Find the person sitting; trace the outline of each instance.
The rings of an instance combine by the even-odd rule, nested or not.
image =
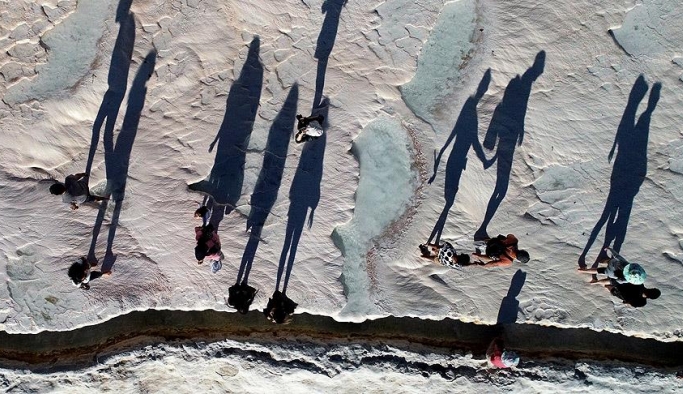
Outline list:
[[[73,174],[66,177],[64,183],[56,181],[49,189],[50,193],[54,195],[62,195],[62,201],[65,203],[70,204],[71,209],[74,210],[78,209],[78,204],[80,204],[92,201],[99,201],[108,200],[108,198],[90,194],[87,181],[88,175],[85,173],[79,173],[77,174]]]
[[[473,255],[474,264],[483,265],[490,267],[510,266],[515,261],[526,263],[530,260],[529,253],[525,250],[518,249],[518,239],[512,234],[508,234],[507,236],[499,235],[497,237],[486,240],[485,248],[479,248]]]
[[[296,117],[298,121],[297,124],[297,128],[298,132],[295,136],[295,142],[300,143],[305,142],[311,139],[320,137],[323,133],[323,129],[322,124],[324,120],[324,116],[320,115],[304,117],[299,114]]]
[[[607,255],[607,259],[601,261],[597,264],[607,262],[607,267],[589,268],[579,268],[578,270],[582,272],[596,274],[605,274],[607,278],[596,280],[591,280],[591,283],[595,283],[614,280],[618,284],[622,284],[629,283],[635,285],[639,285],[643,284],[647,276],[645,271],[638,263],[630,263],[612,249],[608,247],[604,249]]]
[[[234,285],[229,288],[229,294],[227,302],[229,306],[233,307],[239,312],[243,314],[247,314],[250,306],[258,292],[258,290],[244,282],[243,283]]]
[[[656,288],[646,288],[643,284],[636,285],[628,283],[620,284],[615,280],[612,279],[610,284],[604,286],[610,291],[612,295],[620,299],[625,303],[637,308],[645,306],[647,303],[647,299],[656,299],[660,297],[661,291]]]
[[[283,293],[278,290],[277,289],[269,300],[266,307],[263,312],[269,321],[278,324],[288,324],[291,320],[291,316],[298,305],[298,304],[290,299]]]
[[[89,282],[103,275],[110,275],[112,272],[91,272],[91,265],[85,257],[81,257],[80,261],[73,263],[70,267],[68,271],[68,275],[71,280],[73,285],[78,287],[84,290],[89,290],[90,288]]]
[[[198,264],[202,264],[207,257],[212,263],[212,270],[215,274],[221,267],[221,261],[223,256],[221,250],[221,246],[220,239],[212,224],[206,224],[208,225],[195,227],[196,238],[197,244],[195,248],[195,255]]]
[[[445,241],[441,244],[420,244],[419,248],[423,257],[439,263],[450,268],[459,268],[463,266],[471,265],[470,256],[466,254],[458,254],[455,248],[448,242]]]
[[[519,356],[515,352],[505,349],[502,338],[495,338],[488,347],[486,354],[489,367],[504,369],[515,367],[517,366],[520,360]]]

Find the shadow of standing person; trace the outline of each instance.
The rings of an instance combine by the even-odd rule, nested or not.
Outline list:
[[[117,117],[126,92],[129,72],[136,36],[134,14],[130,12],[131,0],[120,0],[117,10],[115,21],[120,24],[119,30],[112,53],[108,77],[108,89],[104,96],[93,125],[91,143],[85,173],[90,175],[94,158],[99,140],[101,128],[106,118],[105,133],[113,133]]]
[[[545,63],[545,51],[540,51],[536,56],[533,64],[521,77],[518,75],[510,81],[504,93],[503,98],[494,111],[483,144],[486,149],[493,149],[497,141],[498,146],[495,156],[497,163],[497,171],[496,184],[488,205],[483,222],[474,235],[475,240],[488,239],[487,227],[503,200],[508,190],[513,159],[516,145],[521,146],[524,136],[525,118],[532,85],[543,72]]]
[[[432,243],[433,238],[435,244],[439,244],[441,235],[450,209],[454,203],[459,187],[460,178],[467,165],[467,154],[472,146],[478,157],[484,163],[484,168],[488,168],[486,158],[478,138],[478,122],[477,105],[487,90],[491,79],[491,72],[489,68],[484,74],[474,95],[470,96],[465,103],[450,135],[435,159],[433,176],[427,181],[431,184],[436,177],[440,159],[451,142],[455,138],[452,149],[446,165],[444,193],[445,205],[426,244]]]
[[[140,66],[130,88],[127,108],[120,131],[114,143],[114,132],[105,132],[103,138],[107,183],[106,189],[115,205],[111,218],[104,262],[101,271],[106,272],[110,271],[116,259],[112,251],[115,236],[124,199],[132,148],[137,134],[139,123],[145,100],[147,91],[146,83],[150,78],[154,71],[157,53],[153,50],[148,53]],[[106,200],[100,208],[93,233],[90,253],[94,256],[94,249],[107,207]]]
[[[630,93],[627,105],[617,130],[613,145],[608,156],[609,162],[617,151],[610,180],[610,190],[601,216],[591,232],[590,236],[578,262],[580,268],[586,268],[585,258],[601,229],[606,224],[605,240],[600,252],[593,265],[594,269],[599,262],[607,257],[604,250],[614,241],[613,249],[618,253],[625,239],[630,215],[635,197],[638,193],[647,173],[647,149],[651,116],[659,100],[661,87],[661,83],[655,83],[652,88],[647,107],[636,123],[635,119],[638,106],[647,93],[648,87],[642,73],[636,80]]]
[[[324,132],[319,138],[306,142],[301,155],[298,166],[291,185],[289,194],[290,204],[285,239],[279,263],[276,284],[276,292],[280,287],[282,275],[286,268],[284,283],[282,287],[282,293],[285,294],[295,258],[298,244],[304,227],[307,221],[310,229],[313,223],[314,213],[320,199],[320,188],[323,172],[323,164],[328,132]],[[313,115],[322,114],[325,119],[323,127],[328,129],[328,114],[329,104],[327,100],[323,100],[322,106],[313,111]]]
[[[290,90],[280,111],[272,123],[264,152],[262,165],[251,199],[251,208],[247,222],[247,230],[252,230],[243,254],[236,281],[235,287],[246,287],[252,264],[261,239],[261,233],[266,220],[276,200],[281,184],[286,161],[289,143],[293,132],[296,118],[298,95],[298,86],[296,83]],[[247,298],[239,305],[231,305],[242,311],[248,310],[249,305],[242,305],[248,301],[253,300],[253,296]]]
[[[263,81],[263,67],[259,59],[260,38],[256,35],[250,45],[246,61],[237,80],[232,85],[227,96],[225,114],[221,125],[215,138],[208,148],[210,153],[218,143],[214,164],[208,177],[201,181],[190,185],[188,189],[210,195],[213,201],[213,208],[210,221],[216,230],[223,217],[231,212],[235,207],[241,195],[243,183],[247,151],[260,99]]]
[[[516,322],[519,308],[519,301],[517,299],[525,283],[526,273],[519,268],[515,273],[513,277],[507,294],[502,301],[499,310],[497,318],[497,325],[512,324]]]
[[[316,79],[316,88],[313,103],[314,107],[320,105],[322,98],[326,71],[328,60],[334,46],[337,34],[342,9],[349,0],[324,0],[321,10],[325,17],[317,41],[314,57],[318,59]]]

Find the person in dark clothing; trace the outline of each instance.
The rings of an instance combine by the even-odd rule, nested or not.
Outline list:
[[[298,304],[290,299],[283,293],[278,290],[277,289],[269,300],[267,305],[263,312],[267,319],[276,324],[285,324],[291,322],[291,316]]]
[[[90,288],[89,281],[96,279],[103,275],[110,275],[111,271],[105,272],[91,272],[91,267],[97,264],[96,262],[92,264],[84,257],[81,257],[79,261],[72,264],[68,271],[68,275],[74,285],[84,290],[89,290]]]
[[[324,120],[325,119],[323,115],[320,115],[304,117],[300,114],[296,116],[298,121],[297,124],[297,128],[298,132],[295,136],[295,142],[300,143],[305,142],[311,139],[317,138],[322,135],[323,131],[322,125]]]
[[[625,303],[635,307],[642,307],[646,305],[648,299],[658,299],[662,292],[656,288],[646,288],[643,284],[637,285],[627,283],[621,284],[612,278],[609,285],[604,285],[610,291],[612,295],[620,299]]]
[[[49,191],[54,195],[62,195],[63,202],[70,204],[71,209],[74,210],[78,209],[78,204],[80,204],[92,201],[99,201],[108,200],[108,198],[99,196],[92,195],[89,190],[88,183],[88,175],[85,173],[80,173],[67,176],[64,182],[56,182],[50,186]]]
[[[198,264],[202,264],[207,257],[212,263],[212,272],[215,273],[221,268],[223,256],[221,250],[221,246],[220,239],[212,224],[210,224],[195,227],[196,239],[197,243],[195,247],[195,256]]]
[[[234,308],[239,312],[243,314],[247,314],[250,306],[258,292],[258,290],[244,282],[243,283],[234,285],[229,288],[228,305]]]

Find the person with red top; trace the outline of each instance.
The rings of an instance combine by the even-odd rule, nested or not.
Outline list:
[[[507,236],[499,235],[497,237],[486,240],[486,244],[485,249],[481,248],[472,254],[472,258],[473,264],[484,265],[488,267],[509,266],[516,260],[522,263],[527,263],[530,258],[528,252],[518,248],[518,239],[512,234],[508,234]]]
[[[221,267],[222,256],[220,239],[212,224],[209,224],[195,227],[195,231],[197,244],[195,248],[195,255],[198,264],[202,264],[207,257],[212,263],[212,272],[214,273],[218,271]]]
[[[503,339],[499,337],[492,341],[486,353],[489,367],[503,369],[511,368],[517,366],[520,360],[518,355],[512,351],[504,349]]]

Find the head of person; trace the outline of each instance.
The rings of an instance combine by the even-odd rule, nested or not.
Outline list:
[[[529,253],[525,250],[518,250],[515,259],[518,261],[524,264],[526,264],[530,259]]]
[[[208,212],[208,208],[206,206],[202,206],[196,210],[194,214],[194,217],[197,218],[202,218]]]
[[[504,365],[509,368],[514,367],[516,367],[519,363],[520,359],[518,355],[518,354],[513,351],[508,350],[504,350],[501,355],[501,359]]]
[[[68,271],[68,275],[69,277],[75,285],[81,284],[85,278],[86,274],[85,268],[83,264],[76,262],[78,263],[73,263],[70,267]]]
[[[628,282],[632,284],[638,285],[643,284],[647,276],[645,271],[639,264],[635,263],[629,263],[624,267],[623,272],[624,279]]]
[[[656,299],[660,297],[661,293],[661,291],[659,289],[655,288],[651,288],[649,289],[645,289],[643,292],[643,296],[646,298],[652,299]]]
[[[49,190],[51,194],[55,195],[59,195],[63,194],[66,190],[66,188],[64,184],[60,182],[57,182],[50,186]]]
[[[465,266],[470,264],[470,255],[464,253],[462,254],[457,255],[456,260],[457,264]]]
[[[431,251],[428,245],[424,244],[420,244],[419,247],[420,253],[421,251],[422,256],[426,257],[430,257],[431,255]]]

